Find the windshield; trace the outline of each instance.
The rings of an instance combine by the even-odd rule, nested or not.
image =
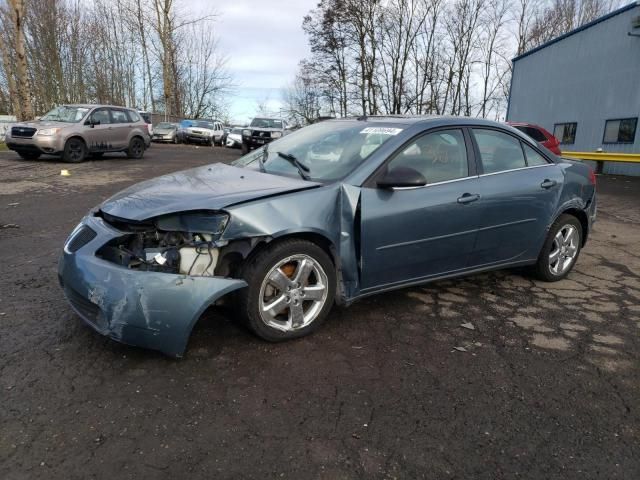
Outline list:
[[[283,128],[283,124],[282,120],[274,119],[258,118],[254,118],[251,123],[249,127],[264,128],[276,128],[281,129]]]
[[[171,129],[175,128],[175,125],[171,123],[165,122],[160,122],[156,127],[156,128],[161,129]]]
[[[76,123],[82,120],[89,110],[90,108],[70,106],[60,106],[54,108],[42,117],[41,120],[46,121],[55,121],[71,123]]]
[[[336,121],[324,122],[303,128],[250,153],[233,163],[235,166],[259,169],[262,158],[265,172],[290,176],[299,175],[298,170],[291,158],[283,158],[283,156],[293,157],[308,170],[307,175],[313,180],[325,182],[334,181],[344,177],[358,166],[384,143],[402,131],[402,126],[384,127],[372,127],[361,121],[354,120],[350,121]]]
[[[213,130],[214,129],[213,124],[214,123],[203,121],[194,121],[192,125],[193,127],[202,128]]]

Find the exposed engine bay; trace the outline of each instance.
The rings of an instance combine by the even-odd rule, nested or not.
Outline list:
[[[218,237],[215,231],[208,233],[197,233],[186,231],[172,231],[173,227],[177,227],[175,219],[164,219],[160,221],[137,222],[123,221],[114,217],[110,217],[103,214],[103,218],[114,227],[130,233],[111,241],[96,252],[99,257],[134,270],[162,272],[195,276],[214,276],[214,272],[218,263],[219,250],[214,240]],[[201,221],[203,217],[199,216],[197,220]]]
[[[219,250],[215,246],[210,234],[175,232],[152,231],[133,234],[118,238],[101,248],[97,253],[102,258],[135,270],[151,271],[181,274],[197,276],[213,276],[218,260]]]

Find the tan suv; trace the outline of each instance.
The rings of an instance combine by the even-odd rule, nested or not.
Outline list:
[[[135,110],[121,107],[104,105],[63,105],[55,108],[36,121],[13,124],[6,134],[5,141],[8,148],[16,152],[24,159],[35,160],[43,154],[61,156],[64,161],[73,163],[82,162],[87,156],[100,157],[107,152],[125,152],[128,157],[139,159],[144,155],[145,149],[149,147],[151,138],[147,124]]]

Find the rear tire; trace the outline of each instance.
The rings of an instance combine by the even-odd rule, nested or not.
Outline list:
[[[291,239],[270,244],[251,257],[244,266],[241,276],[248,284],[247,288],[239,290],[236,307],[240,316],[248,327],[257,335],[267,341],[276,342],[297,338],[310,334],[321,326],[333,306],[336,288],[336,275],[334,265],[329,255],[316,244],[302,239]]]
[[[551,227],[548,234],[539,256],[537,262],[533,268],[534,274],[540,279],[544,281],[551,282],[562,280],[570,273],[578,258],[581,250],[583,235],[582,226],[580,222],[576,217],[566,214],[561,214]]]
[[[35,160],[39,159],[41,155],[40,153],[32,152],[17,152],[20,157],[25,160]]]
[[[127,158],[140,159],[143,157],[145,149],[144,141],[139,137],[135,137],[130,140],[129,146],[127,150]]]
[[[79,163],[84,161],[87,155],[87,149],[85,144],[83,140],[79,138],[72,138],[66,141],[63,156],[63,160],[68,163]]]

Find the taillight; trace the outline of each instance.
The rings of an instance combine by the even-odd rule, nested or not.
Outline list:
[[[589,178],[590,183],[595,187],[597,182],[596,177],[595,171],[592,169],[590,169]]]

